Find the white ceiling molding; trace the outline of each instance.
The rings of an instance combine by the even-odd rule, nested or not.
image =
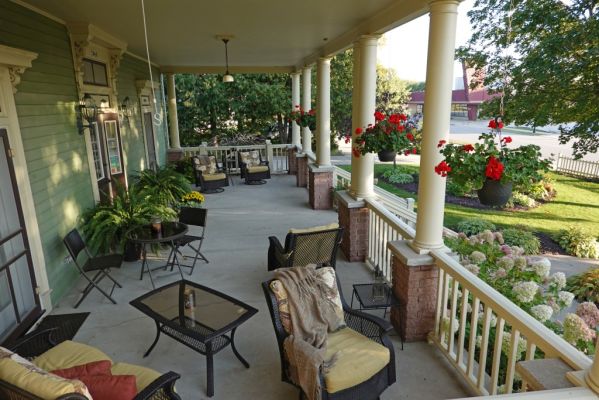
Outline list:
[[[160,69],[162,73],[178,73],[201,74],[223,74],[226,66],[222,66],[162,66]],[[229,70],[231,74],[269,73],[290,73],[294,71],[294,66],[229,66]]]
[[[9,75],[13,93],[17,93],[17,86],[20,82],[22,73],[24,73],[26,69],[32,67],[32,61],[38,57],[37,53],[1,45],[0,46],[0,65],[8,67]]]

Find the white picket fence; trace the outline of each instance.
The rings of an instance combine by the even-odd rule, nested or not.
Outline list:
[[[291,146],[287,144],[273,144],[267,140],[265,144],[257,145],[221,146],[209,146],[205,143],[199,146],[193,147],[183,147],[182,149],[185,157],[191,157],[197,155],[212,155],[216,157],[217,162],[227,163],[226,167],[229,173],[239,173],[239,161],[237,155],[239,151],[250,151],[255,150],[259,151],[263,160],[269,162],[270,169],[272,174],[283,173],[287,173],[289,169],[288,162],[288,152]]]
[[[552,168],[557,172],[579,177],[590,179],[599,179],[599,161],[595,161],[577,160],[572,157],[563,155],[559,153]]]

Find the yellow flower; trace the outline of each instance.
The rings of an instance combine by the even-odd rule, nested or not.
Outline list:
[[[203,203],[205,199],[203,195],[197,191],[193,191],[183,196],[182,200],[185,201]]]

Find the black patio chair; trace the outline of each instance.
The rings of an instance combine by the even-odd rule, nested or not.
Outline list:
[[[65,236],[63,241],[79,272],[88,282],[87,286],[83,291],[81,297],[73,308],[77,308],[94,287],[99,291],[114,304],[118,303],[111,297],[116,286],[122,288],[121,284],[116,281],[108,272],[112,268],[120,268],[123,261],[123,256],[119,254],[113,254],[92,256],[90,252],[76,228],[74,229]],[[97,285],[105,278],[109,279],[114,283],[109,295],[102,288]],[[78,258],[83,250],[88,258],[81,265]],[[96,271],[96,274],[91,278],[87,274]]]
[[[265,179],[270,179],[271,177],[269,162],[262,159],[262,156],[259,150],[254,150],[250,151],[238,151],[238,160],[240,168],[241,178],[245,179],[245,183],[249,185],[257,185],[266,183]]]
[[[370,340],[387,348],[389,352],[389,362],[371,377],[350,387],[330,393],[327,388],[325,376],[320,371],[320,379],[322,391],[321,396],[322,400],[343,400],[348,399],[373,400],[378,399],[383,392],[396,381],[395,354],[393,345],[387,334],[393,327],[386,321],[379,318],[350,308],[344,299],[339,282],[337,277],[337,284],[343,308],[345,322],[347,327],[363,335],[362,342]],[[278,345],[281,367],[281,380],[299,388],[291,379],[289,372],[290,365],[284,349],[285,338],[289,335],[283,325],[278,301],[271,287],[272,280],[261,283],[266,298]],[[351,344],[343,349],[346,354],[351,352]],[[300,387],[300,399],[306,398]],[[353,346],[361,346],[358,342]]]
[[[169,256],[167,264],[171,264],[171,270],[173,270],[175,262],[181,267],[185,267],[190,268],[189,275],[192,275],[196,263],[199,258],[209,264],[208,259],[201,253],[201,249],[205,236],[207,213],[207,209],[203,208],[182,207],[179,214],[179,222],[192,226],[198,227],[201,231],[200,235],[187,234],[180,239],[176,240]],[[194,256],[193,263],[189,265],[179,263],[177,259],[177,254],[178,254],[185,258],[179,248],[184,246],[187,246],[194,251]],[[191,245],[197,241],[197,247]]]
[[[336,267],[336,259],[337,251],[342,239],[343,233],[343,228],[339,227],[330,227],[324,226],[306,229],[291,230],[287,235],[285,239],[285,246],[283,247],[277,238],[273,236],[268,237],[270,243],[268,251],[268,270],[271,271],[281,267],[304,266],[310,264],[317,264],[319,267],[326,266]]]
[[[203,155],[192,157],[192,164],[194,172],[196,186],[200,187],[201,193],[219,193],[224,191],[224,187],[229,186],[229,179],[225,171],[225,166],[217,164],[215,156],[209,156]]]

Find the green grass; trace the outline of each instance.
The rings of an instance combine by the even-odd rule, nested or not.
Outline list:
[[[589,182],[575,178],[549,172],[549,176],[553,179],[557,195],[553,201],[527,211],[480,210],[446,203],[444,223],[446,227],[454,228],[460,220],[467,218],[480,218],[491,222],[500,227],[523,225],[533,231],[539,231],[554,236],[561,230],[569,226],[577,226],[599,237],[599,183]],[[401,197],[415,197],[417,206],[417,195],[396,188],[379,180],[378,186]],[[378,177],[383,171],[393,166],[386,164],[375,164],[375,176]],[[401,166],[417,173],[419,168],[417,165]],[[345,170],[350,171],[352,166],[341,166]]]

